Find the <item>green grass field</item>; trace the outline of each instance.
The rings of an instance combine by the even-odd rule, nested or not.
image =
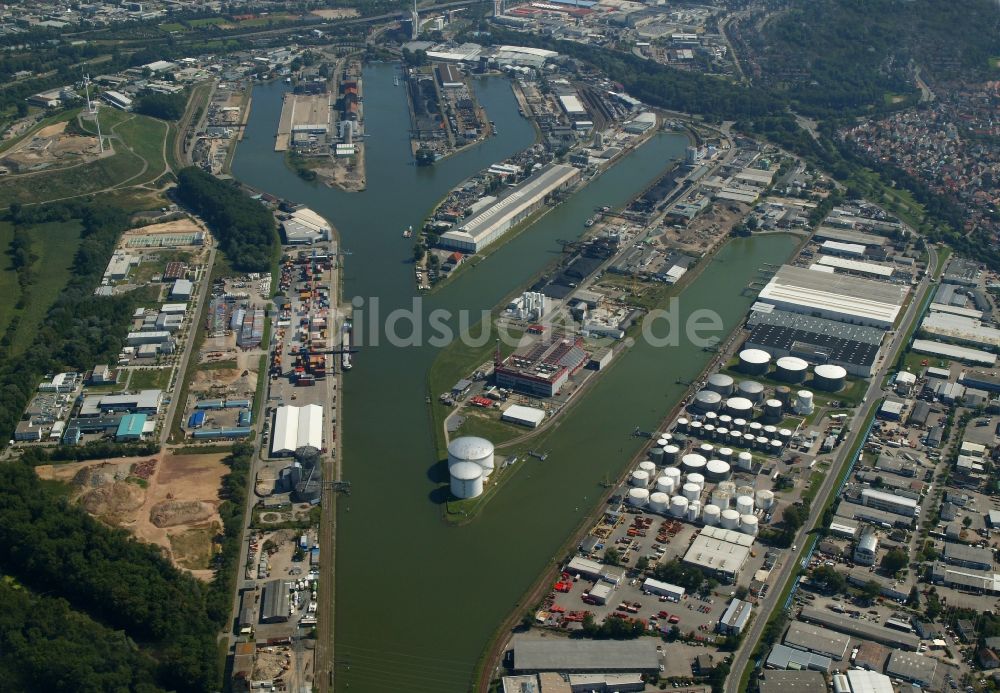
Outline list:
[[[500,413],[496,410],[486,412],[476,407],[469,406],[464,408],[460,416],[464,417],[463,423],[452,436],[478,436],[486,438],[495,444],[499,445],[530,432],[530,429],[506,423],[499,419]]]
[[[226,24],[226,20],[221,17],[210,17],[208,18],[191,19],[186,23],[192,27],[199,28],[209,26],[214,26]]]
[[[70,267],[79,244],[81,227],[77,221],[47,223],[30,228],[33,252],[37,258],[32,267],[34,280],[28,291],[27,305],[20,309],[15,306],[21,297],[21,291],[16,273],[11,267],[6,253],[13,237],[13,226],[5,222],[0,222],[0,252],[4,253],[0,278],[0,290],[5,299],[0,302],[0,330],[5,331],[15,316],[20,316],[20,322],[11,342],[11,352],[14,356],[29,347],[34,339],[38,326],[70,278]]]
[[[130,390],[149,389],[165,389],[169,384],[172,368],[167,367],[165,368],[137,369],[132,370],[128,386]]]
[[[168,23],[160,24],[159,29],[163,31],[168,33],[179,32],[184,32],[188,31],[187,27],[180,23],[176,22],[170,22]]]

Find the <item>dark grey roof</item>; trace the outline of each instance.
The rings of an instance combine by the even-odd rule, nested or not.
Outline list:
[[[874,363],[878,353],[879,347],[875,345],[823,334],[807,330],[768,324],[757,324],[746,343],[765,350],[774,349],[785,351],[802,357],[814,363],[837,362],[869,367]]]

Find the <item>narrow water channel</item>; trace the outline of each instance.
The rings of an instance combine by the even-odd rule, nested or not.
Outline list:
[[[456,529],[443,524],[428,471],[437,462],[426,399],[426,374],[437,352],[433,347],[365,347],[344,379],[344,473],[354,492],[338,506],[335,671],[338,691],[431,691],[446,693],[468,690],[472,670],[496,624],[502,620],[600,494],[604,476],[616,477],[641,443],[628,435],[636,425],[652,428],[683,392],[675,380],[693,378],[712,355],[682,341],[679,347],[657,348],[641,342],[538,444],[551,452],[546,461],[528,460],[473,523]],[[233,166],[235,177],[270,193],[309,205],[337,226],[347,251],[344,299],[378,297],[383,315],[397,307],[408,307],[415,293],[410,242],[400,238],[404,226],[420,223],[430,207],[457,182],[531,144],[532,126],[517,115],[517,104],[506,80],[493,79],[475,82],[480,101],[501,134],[432,168],[412,167],[408,147],[408,119],[403,88],[393,86],[393,65],[372,65],[364,71],[368,190],[349,195],[303,182],[283,166],[282,155],[271,151],[284,87],[279,84],[256,87],[247,139],[240,145]],[[619,205],[648,184],[685,149],[686,139],[678,135],[660,135],[488,258],[425,301],[426,308],[488,310],[508,292],[531,277],[560,252],[556,239],[577,237],[597,204]],[[736,240],[726,246],[681,297],[681,320],[696,308],[714,309],[731,330],[751,303],[741,292],[764,262],[783,262],[796,244],[787,235]]]

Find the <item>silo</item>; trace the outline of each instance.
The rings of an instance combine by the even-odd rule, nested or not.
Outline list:
[[[787,428],[783,428],[778,430],[778,438],[786,442],[790,440],[792,436],[792,430]]]
[[[630,485],[637,488],[644,488],[648,487],[650,476],[649,478],[649,473],[643,470],[636,470],[631,474],[630,481]]]
[[[718,505],[709,504],[704,507],[702,519],[705,525],[712,526],[718,525],[720,521],[721,511]]]
[[[791,402],[791,391],[789,387],[785,386],[778,386],[775,390],[775,398],[782,402],[783,406],[789,406]]]
[[[637,507],[643,507],[647,505],[650,495],[648,490],[644,488],[633,488],[629,490],[628,497],[628,504]]]
[[[754,488],[747,484],[743,484],[745,485],[738,486],[736,490],[736,496],[748,496],[752,497],[754,493]]]
[[[701,511],[701,503],[696,500],[689,504],[686,517],[687,521],[692,522],[696,522],[699,518]]]
[[[728,479],[731,473],[730,465],[720,459],[715,459],[707,462],[706,467],[706,475],[708,479],[714,482],[718,482]]]
[[[687,432],[689,424],[690,423],[688,419],[684,417],[679,417],[676,422],[676,429],[682,432]]]
[[[681,465],[683,470],[685,473],[702,472],[706,464],[706,459],[703,455],[695,453],[690,453],[683,456]]]
[[[699,488],[697,484],[686,482],[682,487],[682,495],[689,501],[696,501],[700,496],[701,489]]]
[[[790,383],[800,383],[805,380],[808,370],[808,363],[804,360],[800,358],[792,356],[788,356],[777,359],[776,368],[775,378]]]
[[[705,476],[700,473],[691,473],[686,477],[686,481],[694,484],[698,486],[700,491],[704,490],[705,484]],[[711,464],[710,462],[707,464]]]
[[[648,500],[648,508],[650,511],[662,514],[666,513],[669,507],[669,495],[664,492],[658,491],[649,495]]]
[[[676,488],[676,483],[671,477],[661,476],[656,481],[656,491],[662,493],[670,495],[673,494]]]
[[[746,429],[747,424],[747,420],[741,417],[737,417],[732,420],[732,424],[730,427],[731,430],[742,432]]]
[[[707,423],[702,427],[703,437],[708,440],[715,440],[716,436],[716,428],[713,424]]]
[[[814,377],[813,384],[815,388],[822,391],[835,392],[840,390],[845,386],[847,374],[846,369],[838,365],[828,364],[818,365],[814,370]]]
[[[452,465],[462,462],[474,462],[482,468],[485,476],[489,475],[494,467],[494,447],[492,443],[484,438],[471,436],[464,436],[452,440],[448,446],[448,459],[449,469]]]
[[[681,475],[681,470],[676,467],[670,467],[663,470],[663,475],[673,480],[675,488],[679,487],[680,483]]]
[[[755,441],[756,445],[756,448],[762,451],[769,451],[769,439],[765,436],[758,436]]]
[[[771,490],[761,489],[756,492],[755,497],[756,505],[763,510],[769,510],[774,504],[774,494]]]
[[[796,394],[796,400],[793,408],[796,413],[803,415],[807,415],[813,413],[813,392],[806,390],[799,390]]]
[[[650,461],[646,460],[639,463],[638,469],[641,470],[646,471],[651,481],[654,477],[655,479],[656,471],[656,465]]]
[[[726,411],[735,418],[737,417],[747,419],[752,418],[753,408],[753,403],[748,399],[744,397],[730,397],[726,402]]]
[[[750,380],[740,381],[738,388],[738,394],[756,404],[761,402],[764,397],[764,386],[758,382]]]
[[[739,368],[741,372],[753,375],[761,375],[767,373],[771,356],[766,352],[759,349],[745,349],[740,352],[739,357]]]
[[[781,420],[783,415],[783,405],[781,401],[777,399],[769,399],[765,401],[764,408],[764,420],[775,423]]]
[[[732,529],[734,530],[738,528],[740,519],[740,515],[736,510],[730,509],[724,509],[721,513],[720,526],[726,529]]]
[[[708,377],[706,388],[725,396],[732,395],[734,384],[734,379],[729,375],[722,373],[716,373]]]
[[[669,512],[675,517],[681,518],[685,516],[689,502],[687,498],[681,495],[676,495],[671,498]]]
[[[733,452],[732,448],[723,447],[717,450],[718,459],[728,463],[732,460]]]
[[[699,446],[698,453],[707,459],[714,456],[714,446],[708,443],[705,443]]]
[[[756,536],[758,531],[758,518],[752,514],[743,514],[740,519],[739,532],[746,534],[753,536]]]
[[[752,468],[752,456],[750,452],[743,451],[737,454],[737,467],[742,470],[750,471]]]
[[[711,503],[721,509],[728,508],[730,503],[731,497],[730,493],[717,487],[711,494]]]
[[[704,414],[710,411],[718,411],[722,402],[722,397],[719,393],[709,390],[704,389],[695,394],[687,408],[691,412],[697,414]]]
[[[671,465],[676,464],[679,453],[679,448],[675,445],[668,445],[663,448],[663,465]]]
[[[737,495],[735,508],[741,515],[752,514],[754,509],[754,501],[752,495]]]
[[[459,461],[449,467],[451,494],[460,499],[466,499],[475,498],[483,493],[483,468],[474,462],[464,461]]]
[[[653,446],[649,451],[650,460],[656,465],[663,466],[664,451],[662,446]]]

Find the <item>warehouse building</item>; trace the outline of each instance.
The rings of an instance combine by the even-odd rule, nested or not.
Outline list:
[[[322,450],[323,407],[317,404],[312,404],[299,407],[286,405],[278,408],[275,415],[271,452],[272,456],[292,455],[298,449],[304,447],[312,447],[318,450]]]
[[[129,414],[122,417],[116,432],[115,439],[118,442],[137,441],[141,439],[147,422],[147,414]]]
[[[857,231],[845,229],[841,229],[825,226],[820,226],[815,232],[813,238],[818,241],[832,240],[852,244],[857,244],[874,247],[883,247],[888,240],[883,236]]]
[[[913,517],[919,514],[919,503],[914,499],[885,492],[874,489],[863,489],[862,494],[862,502],[865,506],[909,517]]]
[[[717,626],[717,630],[722,634],[739,636],[748,624],[751,616],[751,603],[743,600],[733,599],[721,617]]]
[[[562,339],[549,341],[540,341],[525,352],[515,352],[495,368],[496,384],[500,387],[535,396],[550,397],[558,393],[571,375],[581,368],[587,362],[588,356],[583,348],[581,339],[572,340]]]
[[[759,301],[771,304],[780,309],[813,315],[839,321],[888,329],[893,325],[899,313],[908,288],[903,286],[845,275],[813,271],[805,268],[783,265],[759,294]]]
[[[837,511],[837,517],[871,524],[878,527],[889,528],[897,527],[908,528],[913,526],[914,518],[900,515],[875,508],[857,504],[856,503],[841,503]]]
[[[696,566],[724,580],[734,582],[747,561],[754,541],[753,536],[717,527],[705,526],[695,538],[683,558],[683,562]]]
[[[850,645],[850,637],[829,630],[820,626],[812,625],[793,620],[783,640],[785,645],[827,656],[836,661],[844,659]]]
[[[970,317],[942,312],[930,312],[924,319],[920,326],[920,332],[926,336],[940,338],[957,343],[968,344],[993,349],[1000,347],[1000,329],[989,327],[983,324],[980,320]]]
[[[821,243],[821,249],[823,253],[848,257],[862,257],[865,252],[865,246],[862,244],[849,243],[831,240],[828,240]]]
[[[642,584],[643,591],[660,596],[663,596],[672,601],[679,602],[685,595],[685,588],[651,578],[646,578]]]
[[[946,562],[954,566],[986,571],[993,569],[993,553],[991,549],[957,543],[947,542],[944,547],[943,557]]]
[[[923,339],[915,339],[911,347],[913,352],[960,361],[971,364],[993,367],[997,359],[996,354],[976,349]]]
[[[758,683],[759,693],[818,693],[826,690],[826,683],[822,673],[815,671],[777,671],[773,670],[763,672]]]
[[[288,621],[290,608],[288,584],[284,580],[276,579],[265,584],[261,609],[261,623],[283,623]]]
[[[811,652],[789,647],[780,643],[773,646],[764,665],[769,669],[788,670],[808,670],[820,672],[830,672],[833,662],[829,657]]]
[[[809,607],[803,607],[798,617],[803,621],[824,626],[829,629],[864,640],[869,640],[894,648],[916,651],[920,641],[916,635],[887,628],[883,626],[861,620],[839,615],[826,610]]]
[[[821,267],[831,267],[836,271],[842,271],[846,273],[851,273],[870,276],[883,279],[887,279],[893,276],[894,270],[893,266],[858,260],[824,255],[819,258],[815,264]]]
[[[187,301],[191,298],[193,290],[193,285],[191,281],[186,279],[176,279],[170,293],[170,297],[172,300]]]
[[[163,392],[158,389],[149,389],[133,393],[110,395],[87,395],[81,404],[78,416],[82,418],[98,417],[110,413],[139,413],[149,415],[156,415],[159,411],[162,404]]]
[[[980,594],[1000,594],[1000,575],[991,571],[982,571],[966,568],[953,567],[941,562],[937,562],[932,565],[930,576],[930,581],[934,584],[942,585],[969,592]]]
[[[544,420],[545,414],[544,410],[537,408],[520,405],[512,405],[501,413],[501,420],[531,428],[535,428]]]
[[[606,640],[601,641],[561,638],[525,638],[515,639],[513,650],[513,669],[515,673],[557,672],[562,673],[608,673],[619,672],[658,673],[662,657],[657,651],[657,641],[651,637],[625,641]]]
[[[927,687],[934,683],[937,666],[937,660],[914,652],[897,651],[891,653],[886,669],[886,675],[911,682],[919,686]]]
[[[465,221],[459,226],[442,234],[439,243],[441,247],[453,249],[468,253],[479,252],[500,238],[516,225],[544,205],[546,199],[550,194],[575,182],[579,176],[579,171],[571,166],[560,164],[550,164],[482,211]]]

